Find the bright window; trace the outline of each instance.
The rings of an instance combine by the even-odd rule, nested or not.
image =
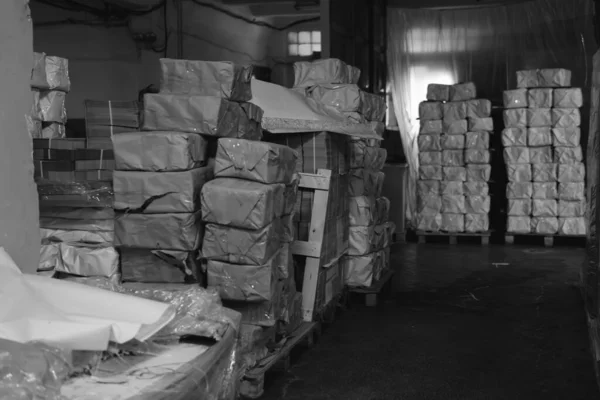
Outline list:
[[[316,52],[321,52],[321,31],[302,31],[298,32],[288,32],[288,55],[293,56],[309,56]]]

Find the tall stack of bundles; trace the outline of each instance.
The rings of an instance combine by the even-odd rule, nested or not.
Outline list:
[[[140,129],[140,104],[136,101],[115,101],[85,100],[85,116],[87,147],[100,150],[112,150],[112,136],[116,134],[139,131]]]
[[[65,125],[67,118],[65,107],[65,98],[70,89],[70,83],[67,59],[53,56],[47,56],[43,53],[34,53],[34,64],[32,69],[31,84],[33,99],[33,105],[30,114],[26,116],[28,130],[32,138],[65,138]]]
[[[491,175],[491,157],[489,149],[490,135],[493,131],[493,121],[491,117],[491,101],[484,99],[477,99],[475,85],[471,82],[452,85],[429,84],[428,89],[427,100],[419,105],[420,130],[418,139],[419,155],[419,180],[417,189],[418,201],[418,229],[425,231],[467,232],[472,233],[489,231],[490,200],[488,183]]]
[[[505,127],[502,138],[509,182],[507,189],[508,209],[507,232],[521,234],[531,233],[546,234],[585,235],[585,194],[584,189],[585,169],[580,141],[580,130],[581,118],[579,108],[584,104],[580,88],[570,88],[571,72],[563,68],[517,71],[517,89],[504,91],[504,119]]]

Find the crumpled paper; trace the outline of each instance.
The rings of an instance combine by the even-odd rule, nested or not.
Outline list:
[[[553,90],[550,88],[537,88],[528,90],[528,104],[529,108],[543,108],[548,109],[552,107],[553,99]]]
[[[557,170],[558,172],[557,164],[553,163],[539,163],[532,165],[533,181],[536,182],[557,182]]]
[[[85,277],[96,276],[111,278],[116,277],[120,274],[119,267],[119,256],[115,248],[104,245],[97,245],[74,243],[47,242],[46,244],[42,244],[40,251],[40,261],[37,272],[61,272]]]
[[[35,119],[45,122],[54,122],[62,124],[65,124],[67,120],[67,114],[65,106],[66,94],[65,92],[52,90],[48,91],[33,91],[33,106],[31,115]]]
[[[70,81],[68,63],[67,59],[54,56],[48,56],[44,53],[34,53],[34,64],[31,77],[30,86],[39,90],[53,90],[65,92],[70,92]]]
[[[581,88],[558,88],[554,89],[553,100],[553,107],[558,108],[581,108],[583,105],[583,94]]]
[[[532,199],[508,199],[507,204],[507,215],[512,216],[527,216],[531,215],[532,209]]]
[[[524,108],[528,106],[527,97],[528,99],[527,93],[527,89],[516,89],[514,90],[505,90],[503,93],[503,100],[504,108],[510,109],[511,108]]]
[[[513,128],[507,128],[502,131],[502,143],[504,147],[527,146],[527,139],[528,133],[526,127],[515,127]]]
[[[506,189],[506,199],[531,199],[533,194],[533,184],[530,182],[508,182]]]

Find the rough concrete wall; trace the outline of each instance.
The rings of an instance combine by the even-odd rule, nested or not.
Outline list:
[[[23,0],[1,0],[0,5],[0,86],[0,163],[0,246],[4,247],[22,270],[31,273],[36,271],[39,261],[40,245],[38,199],[33,177],[32,141],[27,132],[24,117],[31,105],[31,96],[29,86],[32,62],[32,29],[27,2]]]

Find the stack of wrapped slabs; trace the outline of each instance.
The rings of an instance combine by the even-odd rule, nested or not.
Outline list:
[[[32,138],[65,138],[65,125],[67,118],[65,106],[66,95],[70,89],[70,83],[67,59],[53,56],[47,56],[43,53],[34,53],[34,64],[32,69],[31,84],[33,99],[32,111],[26,116],[28,130]]]
[[[420,130],[418,140],[419,153],[418,210],[418,230],[425,231],[467,232],[472,233],[489,231],[489,218],[490,202],[488,182],[491,174],[491,157],[489,149],[490,135],[493,131],[493,121],[491,117],[491,101],[476,98],[476,86],[472,83],[449,85],[432,84],[428,86],[427,100],[419,105]]]
[[[508,207],[507,232],[519,234],[533,233],[544,234],[585,235],[585,194],[584,189],[585,169],[580,141],[580,130],[581,118],[579,108],[584,104],[580,88],[570,88],[571,72],[563,69],[517,71],[518,89],[504,91],[504,128],[502,140],[505,147],[504,154],[509,182],[507,188]]]
[[[140,131],[140,104],[136,101],[113,101],[85,100],[85,115],[87,146],[89,148],[104,150],[112,150],[112,143],[111,139],[113,135],[130,132]]]

